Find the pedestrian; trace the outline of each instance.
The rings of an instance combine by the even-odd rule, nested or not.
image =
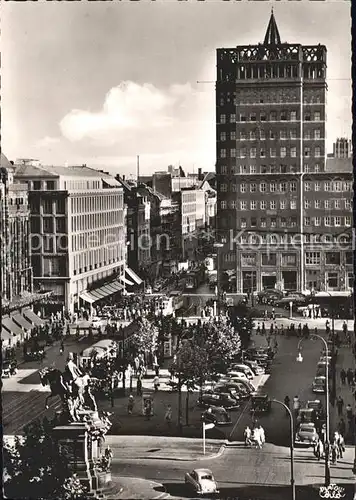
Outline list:
[[[136,386],[137,395],[140,396],[142,396],[142,381],[140,376],[138,376]]]
[[[336,402],[338,411],[338,416],[340,417],[342,414],[343,410],[344,402],[343,398],[339,395]]]
[[[263,321],[262,326],[262,335],[265,335],[266,331],[265,324]]]
[[[262,448],[265,442],[265,432],[262,426],[260,424],[259,427],[259,432],[260,436],[261,448]]]
[[[165,419],[169,427],[171,425],[172,415],[172,408],[170,404],[168,404],[167,409],[165,415]]]
[[[249,426],[246,426],[245,430],[244,431],[244,436],[245,446],[250,446],[252,443],[251,439],[252,435],[252,432]]]
[[[156,375],[153,380],[153,384],[155,392],[159,392],[158,391],[160,384],[159,376]]]
[[[342,385],[345,385],[346,379],[346,373],[343,367],[340,372],[340,377]]]
[[[152,404],[150,399],[147,399],[145,405],[145,412],[146,420],[150,420],[151,415],[152,411]]]
[[[284,403],[289,409],[290,405],[290,399],[288,395],[284,398]],[[289,416],[289,413],[286,409],[286,416]]]
[[[64,345],[63,341],[61,341],[60,346],[60,355],[63,355],[64,349]]]
[[[346,429],[346,425],[343,417],[341,417],[341,418],[338,425],[338,431],[341,436],[344,436],[345,434]]]
[[[346,375],[349,387],[350,386],[354,385],[353,384],[354,374],[352,369],[350,367],[347,371]]]
[[[339,459],[338,446],[334,439],[331,445],[331,462],[332,464],[336,464],[338,457]]]
[[[349,424],[350,424],[352,419],[353,413],[353,411],[351,405],[348,403],[346,407],[346,416],[348,420]]]
[[[134,399],[132,393],[129,397],[128,404],[128,414],[131,415],[132,415],[134,406]]]
[[[334,438],[335,440],[335,442],[338,448],[338,456],[341,458],[343,458],[343,454],[345,451],[345,445],[343,436],[338,432],[335,432]]]
[[[261,334],[261,330],[260,323],[258,323],[257,330],[256,331],[257,335],[260,335]]]
[[[324,451],[324,449],[323,444],[321,440],[318,440],[315,445],[314,449],[314,453],[318,461],[322,458]]]
[[[293,409],[296,415],[299,411],[300,407],[300,401],[298,396],[296,395],[293,400]]]

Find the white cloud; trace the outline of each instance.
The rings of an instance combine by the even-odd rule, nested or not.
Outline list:
[[[87,138],[97,141],[112,142],[113,133],[146,129],[150,127],[158,128],[172,125],[173,121],[171,112],[175,105],[180,103],[191,90],[188,85],[173,85],[167,92],[157,89],[154,85],[147,83],[140,85],[127,81],[113,88],[106,94],[102,110],[98,112],[93,112],[75,109],[66,115],[60,122],[60,127],[64,136],[71,141],[78,141]]]
[[[49,149],[58,144],[59,144],[61,138],[55,137],[46,136],[36,142],[35,147],[38,148],[45,149]]]

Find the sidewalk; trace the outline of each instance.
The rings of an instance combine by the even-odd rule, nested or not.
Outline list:
[[[328,319],[330,328],[332,327],[332,322],[330,318],[319,318],[315,319],[300,317],[293,317],[291,318],[285,317],[281,318],[276,318],[274,321],[269,318],[265,319],[254,320],[254,329],[256,329],[258,324],[262,325],[264,322],[266,330],[269,329],[272,323],[276,326],[288,326],[293,323],[297,329],[300,322],[302,325],[307,324],[310,330],[314,330],[316,326],[320,332],[325,331],[326,322]],[[340,332],[342,331],[342,327],[344,320],[340,319],[334,319],[334,327],[335,331]],[[348,330],[351,334],[354,330],[354,320],[346,320],[348,326]]]
[[[220,456],[225,448],[225,440],[206,439],[206,453],[204,457],[203,452],[203,444],[201,439],[177,437],[155,436],[134,436],[122,435],[118,436],[110,435],[105,436],[105,444],[110,446],[114,455],[113,460],[122,458],[137,459],[160,459],[178,461],[186,461],[210,459]]]

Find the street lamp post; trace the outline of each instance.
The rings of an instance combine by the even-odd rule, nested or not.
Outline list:
[[[327,488],[330,484],[330,444],[329,440],[330,428],[329,402],[329,369],[328,362],[326,362],[326,388],[325,386],[326,393],[325,397],[326,403],[326,418],[325,441],[325,485]],[[311,334],[311,336],[319,339],[323,342],[325,349],[325,353],[327,361],[328,359],[329,351],[327,341],[322,337],[316,334]],[[298,354],[297,361],[302,363],[303,359],[300,348],[301,343],[305,339],[301,338],[298,344]]]
[[[289,407],[279,400],[273,399],[271,401],[280,405],[288,412],[290,423],[290,480],[292,492],[292,500],[296,499],[295,483],[294,476],[294,425],[293,416],[291,411]]]

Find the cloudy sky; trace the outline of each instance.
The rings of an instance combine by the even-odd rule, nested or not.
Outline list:
[[[124,0],[116,3],[95,2],[7,2],[2,5],[2,149],[9,159],[36,158],[47,164],[84,163],[128,175],[135,172],[136,155],[140,155],[141,173],[165,169],[168,164],[181,165],[188,171],[215,170],[215,109],[214,102],[215,48],[258,43],[263,40],[272,4],[283,43],[326,44],[328,51],[328,151],[337,136],[351,136],[351,34],[350,3],[343,1],[258,2],[210,0],[204,2],[169,0],[130,2]]]

